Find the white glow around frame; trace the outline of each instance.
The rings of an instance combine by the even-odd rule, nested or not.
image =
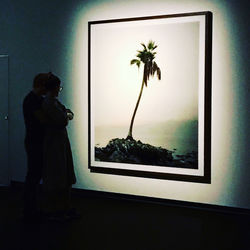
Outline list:
[[[205,51],[205,15],[200,15],[198,16],[194,16],[160,19],[152,19],[129,22],[107,23],[95,24],[91,26],[91,59],[92,57],[91,66],[91,165],[97,167],[145,171],[154,172],[203,176],[204,174],[204,97]],[[165,25],[189,23],[195,23],[197,22],[199,26],[198,30],[199,44],[198,42],[199,59],[198,94],[197,92],[198,100],[198,115],[199,119],[198,140],[198,153],[199,165],[198,169],[185,169],[169,167],[143,165],[108,162],[95,161],[94,151],[95,141],[95,128],[94,130],[96,119],[96,104],[93,100],[99,99],[97,96],[106,95],[106,92],[102,92],[96,96],[95,89],[97,92],[99,88],[94,86],[103,79],[99,78],[101,77],[105,78],[99,71],[95,72],[96,65],[99,63],[98,67],[102,69],[104,73],[108,71],[108,67],[110,67],[108,59],[106,65],[103,65],[98,58],[99,52],[105,50],[104,44],[107,44],[107,42],[102,45],[101,38],[105,39],[104,35],[106,30],[118,29],[123,31],[123,28],[134,28],[135,26],[139,28],[144,27],[154,27],[160,25]],[[135,35],[135,33],[129,33],[119,37],[124,44],[128,35],[130,37]],[[102,48],[96,47],[94,41],[98,39],[98,44],[101,44]],[[105,110],[105,101],[100,102],[100,104]],[[124,58],[117,58],[118,65],[120,60],[124,60]],[[110,44],[111,48],[106,48],[106,49],[110,49],[116,44]],[[111,91],[109,87],[103,91]],[[128,82],[132,82],[133,78],[126,81]],[[136,28],[133,32],[139,32]],[[129,50],[126,54],[131,54]],[[99,33],[103,34],[96,37]],[[116,39],[116,43],[120,43]],[[159,96],[155,96],[155,98],[159,98]],[[108,119],[104,119],[105,123]],[[115,121],[119,123],[119,119]],[[135,78],[135,75],[131,76]],[[117,98],[123,98],[121,96]],[[124,117],[124,112],[122,112],[122,113]],[[133,90],[136,94],[138,93]]]

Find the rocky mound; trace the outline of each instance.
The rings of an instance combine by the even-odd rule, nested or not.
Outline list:
[[[106,147],[95,147],[95,160],[98,161],[117,162],[122,163],[139,164],[148,165],[165,166],[187,168],[198,168],[198,157],[196,152],[189,153],[185,155],[176,155],[174,158],[173,155],[174,151],[167,150],[161,147],[156,147],[149,144],[142,143],[140,140],[137,141],[133,139],[121,139],[117,138],[110,140]]]

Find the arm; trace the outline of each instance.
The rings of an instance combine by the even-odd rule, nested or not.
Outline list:
[[[66,109],[68,119],[71,120],[74,118],[74,114],[70,109]]]
[[[48,120],[48,124],[54,127],[59,128],[63,128],[67,126],[68,122],[66,111],[62,106],[58,105],[57,101],[54,99],[46,98],[42,106],[44,114],[45,114]],[[43,115],[40,114],[40,119]]]
[[[68,109],[62,104],[58,101],[57,100],[58,105],[64,110],[65,110],[66,113],[69,120],[72,120],[74,116],[74,113],[69,109]]]

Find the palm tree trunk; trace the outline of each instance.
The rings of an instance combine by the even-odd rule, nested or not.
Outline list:
[[[133,126],[134,121],[135,117],[140,101],[142,95],[143,89],[145,82],[145,68],[144,66],[144,71],[142,83],[140,92],[135,108],[131,121],[128,135],[126,139],[130,139],[133,140],[132,132]]]

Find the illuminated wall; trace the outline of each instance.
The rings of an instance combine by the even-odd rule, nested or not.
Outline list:
[[[123,1],[104,1],[89,6],[87,9],[79,8],[75,16],[75,35],[72,41],[72,45],[75,49],[75,53],[72,58],[74,65],[72,72],[73,80],[73,92],[76,100],[72,103],[74,109],[79,115],[71,129],[78,175],[78,183],[76,187],[90,189],[147,196],[231,206],[250,207],[250,198],[247,194],[250,189],[249,181],[250,177],[247,166],[249,162],[247,155],[248,143],[243,133],[247,131],[245,124],[249,118],[243,108],[247,101],[243,85],[247,86],[244,81],[246,73],[243,69],[247,66],[242,63],[243,48],[239,36],[244,36],[243,24],[238,21],[236,11],[243,7],[226,4],[221,4],[221,1]],[[212,115],[212,185],[200,184],[130,177],[106,175],[90,173],[87,167],[87,71],[87,21],[117,18],[199,11],[208,11],[212,11],[214,16],[213,31],[213,66]]]
[[[2,19],[6,18],[5,23],[13,28],[12,34],[6,27],[3,31],[5,35],[0,42],[0,53],[10,55],[10,142],[12,180],[24,181],[26,161],[22,142],[24,131],[20,107],[23,97],[30,87],[33,75],[38,71],[45,71],[52,70],[61,76],[64,86],[64,92],[61,99],[75,112],[75,118],[68,130],[70,135],[78,182],[75,187],[85,189],[137,195],[237,207],[250,208],[250,202],[249,139],[249,104],[250,104],[248,79],[250,79],[249,72],[249,28],[247,23],[248,17],[248,11],[243,0],[235,2],[215,0],[192,0],[188,1],[162,0],[149,1],[145,0],[103,1],[39,1],[39,5],[26,0],[26,9],[16,1],[11,6],[8,2],[2,9],[11,16],[0,15]],[[111,175],[92,173],[88,170],[88,102],[87,75],[88,57],[87,22],[96,20],[145,16],[191,12],[208,11],[213,12],[213,47],[212,100],[212,184],[204,184]],[[13,156],[18,154],[19,158]]]

